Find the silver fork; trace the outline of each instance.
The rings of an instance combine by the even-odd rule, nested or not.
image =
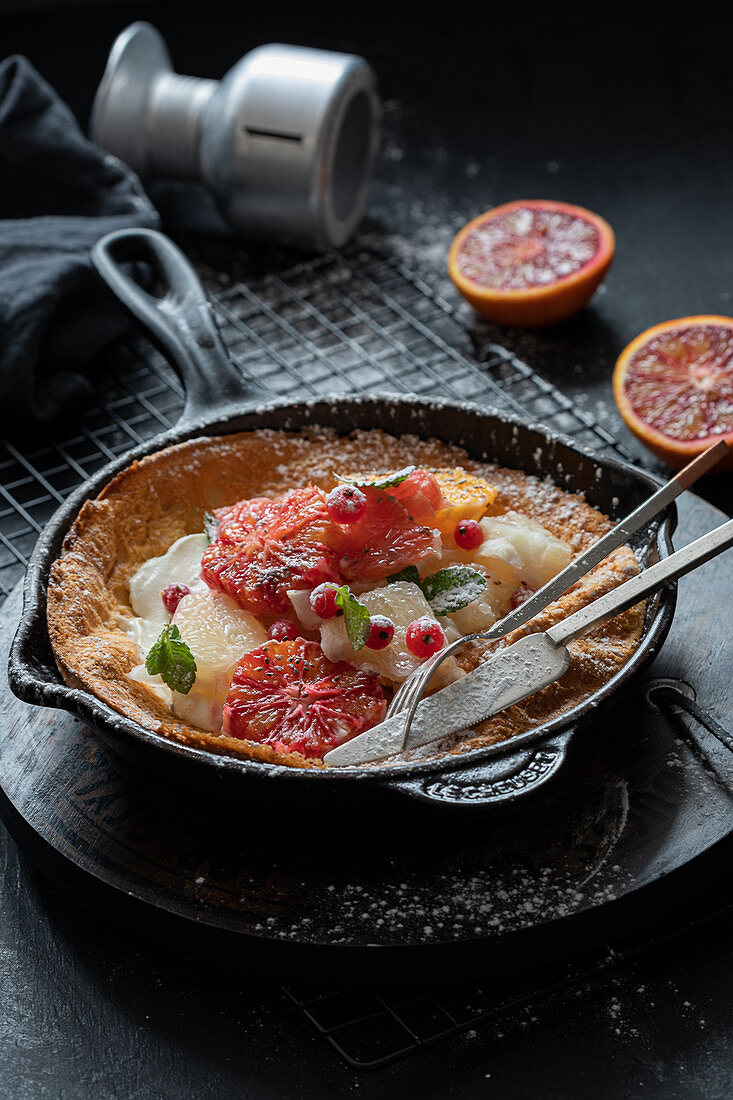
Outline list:
[[[387,719],[407,711],[401,752],[407,748],[410,728],[416,709],[432,677],[442,663],[462,646],[476,640],[497,640],[527,622],[567,591],[578,580],[610,554],[697,480],[716,465],[729,450],[725,441],[721,439],[692,461],[611,530],[597,541],[546,584],[487,631],[468,635],[454,641],[413,671],[396,692],[387,711]]]

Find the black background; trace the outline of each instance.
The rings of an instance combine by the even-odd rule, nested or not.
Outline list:
[[[378,70],[385,107],[383,144],[364,235],[398,252],[452,297],[444,272],[445,255],[454,231],[472,215],[511,198],[550,197],[583,204],[608,218],[617,234],[617,256],[603,292],[578,318],[542,333],[509,332],[475,326],[476,340],[498,339],[604,421],[645,464],[660,470],[624,430],[610,396],[609,375],[620,349],[643,328],[664,320],[699,313],[733,313],[733,42],[728,21],[708,5],[511,6],[351,4],[263,5],[208,3],[108,4],[46,10],[35,6],[0,15],[0,50],[25,53],[85,123],[113,36],[135,18],[148,18],[165,34],[178,72],[219,77],[248,49],[263,42],[278,41],[362,52]],[[729,917],[501,1025],[484,1029],[370,1077],[348,1071],[274,989],[149,948],[130,931],[94,917],[45,883],[3,835],[0,1020],[0,1075],[9,1096],[167,1096],[480,1095],[570,1097],[726,1097],[733,1094],[733,952]],[[730,513],[731,478],[709,478],[701,493]],[[729,591],[720,600],[730,613]]]

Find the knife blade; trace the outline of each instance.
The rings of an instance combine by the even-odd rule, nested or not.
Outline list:
[[[553,644],[545,633],[537,633],[521,638],[510,646],[496,653],[476,669],[421,702],[412,721],[410,737],[410,749],[464,730],[523,699],[551,683],[566,671],[569,660],[567,648]],[[326,753],[323,759],[325,765],[343,767],[383,759],[401,752],[406,714],[402,712]]]

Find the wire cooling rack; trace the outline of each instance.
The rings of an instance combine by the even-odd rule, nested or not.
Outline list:
[[[329,392],[394,392],[466,399],[537,420],[597,450],[630,457],[604,427],[506,349],[490,344],[481,363],[471,357],[469,336],[448,303],[398,260],[362,250],[344,255],[330,255],[295,266],[286,273],[223,287],[203,271],[230,354],[246,378],[254,378],[275,396],[308,398]],[[146,341],[131,338],[105,357],[99,371],[94,399],[78,420],[44,435],[43,443],[25,451],[7,440],[0,449],[0,600],[4,599],[23,574],[38,533],[55,509],[76,486],[104,464],[174,423],[183,406],[183,392],[176,374]]]
[[[356,1070],[375,1070],[458,1034],[473,1034],[475,1028],[493,1029],[498,1040],[511,1028],[528,1024],[527,1016],[558,993],[572,987],[582,993],[586,983],[592,981],[595,990],[606,972],[629,968],[638,956],[662,949],[687,934],[700,935],[700,929],[733,912],[733,886],[726,882],[677,910],[674,914],[655,921],[653,935],[645,928],[615,942],[614,947],[591,951],[573,959],[551,963],[523,974],[433,989],[400,989],[327,991],[302,987],[285,987],[286,994],[341,1057]]]
[[[279,397],[307,398],[326,393],[387,392],[437,395],[472,401],[541,422],[599,451],[630,457],[605,428],[507,350],[490,344],[479,361],[472,354],[469,333],[448,303],[396,258],[356,249],[344,255],[329,255],[251,282],[230,282],[205,267],[200,271],[213,300],[225,343],[242,373]],[[179,380],[163,358],[142,338],[129,338],[104,357],[98,370],[94,398],[74,422],[69,420],[26,449],[7,440],[0,448],[0,602],[6,597],[23,574],[37,536],[59,503],[98,468],[176,422],[185,398]],[[330,992],[290,988],[284,991],[348,1064],[360,1068],[376,1068],[437,1041],[520,1007],[534,997],[582,976],[582,966],[563,964],[519,981],[420,992],[395,990]],[[603,960],[595,959],[582,965],[597,968]]]

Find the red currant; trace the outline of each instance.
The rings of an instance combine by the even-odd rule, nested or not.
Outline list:
[[[443,629],[437,621],[426,616],[418,619],[409,624],[406,633],[406,644],[409,652],[422,660],[428,658],[442,649],[445,642],[445,637]]]
[[[467,519],[459,522],[456,527],[454,533],[454,538],[457,546],[462,549],[469,550],[476,549],[484,540],[483,530],[477,520]]]
[[[516,608],[525,602],[537,591],[523,581],[512,596],[511,601],[512,609]]]
[[[391,642],[394,636],[395,630],[394,623],[388,617],[381,615],[372,615],[371,620],[370,633],[365,645],[372,650],[380,650],[387,647]]]
[[[329,517],[333,521],[340,524],[349,524],[357,521],[365,514],[367,507],[367,497],[357,486],[342,484],[331,490],[326,499],[326,505]]]
[[[268,639],[276,641],[294,640],[301,636],[299,629],[295,624],[287,620],[277,620],[268,629]]]
[[[190,593],[190,589],[186,584],[174,583],[169,585],[161,591],[161,598],[166,611],[173,617],[181,600]]]
[[[333,618],[344,613],[336,603],[336,587],[328,582],[320,585],[311,592],[310,597],[310,605],[315,615],[324,620]]]

